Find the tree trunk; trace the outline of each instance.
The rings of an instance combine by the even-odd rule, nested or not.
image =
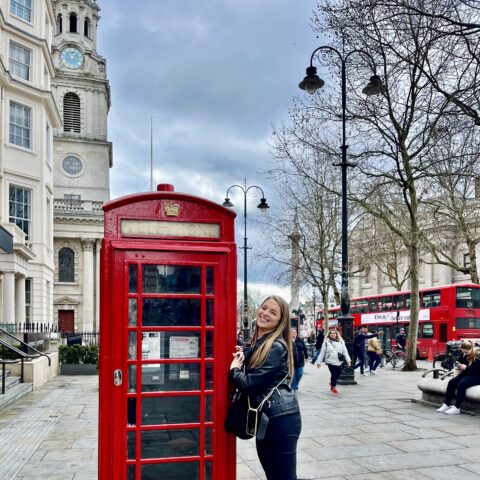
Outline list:
[[[410,253],[410,266],[411,270],[410,274],[411,286],[410,324],[408,334],[407,343],[406,360],[403,369],[405,371],[412,371],[417,370],[416,360],[417,352],[417,342],[419,311],[419,276],[418,239],[418,235],[415,221],[415,225],[412,225],[412,240],[409,247]]]

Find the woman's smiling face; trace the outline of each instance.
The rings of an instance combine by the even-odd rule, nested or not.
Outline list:
[[[281,319],[281,309],[279,304],[273,299],[267,299],[260,307],[257,312],[256,321],[259,337],[267,333],[274,331],[278,326]]]

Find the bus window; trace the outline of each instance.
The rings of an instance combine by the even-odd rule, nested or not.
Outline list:
[[[480,318],[470,317],[457,317],[455,320],[455,325],[456,329],[480,329]]]
[[[480,308],[480,288],[462,287],[457,287],[456,298],[456,308]]]
[[[356,306],[358,310],[358,313],[366,313],[368,309],[368,301],[366,300],[357,300],[356,302]]]
[[[372,312],[376,312],[377,310],[377,302],[376,298],[374,298],[369,300],[369,311]]]
[[[406,294],[405,297],[405,309],[410,309],[411,301],[411,294]]]
[[[392,310],[392,296],[388,296],[386,297],[382,297],[378,299],[378,311],[388,311]]]
[[[422,308],[430,308],[440,306],[440,291],[438,290],[436,291],[424,292],[422,298],[422,302],[421,304]]]
[[[420,325],[421,331],[421,338],[428,339],[430,339],[434,337],[433,323],[428,322],[430,323],[424,323]]]
[[[403,309],[403,295],[394,295],[393,300],[393,307],[395,310],[399,310]]]

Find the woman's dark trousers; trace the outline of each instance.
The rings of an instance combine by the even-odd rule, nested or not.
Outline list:
[[[269,420],[266,434],[264,439],[256,442],[258,456],[266,475],[267,480],[296,480],[296,457],[297,443],[301,430],[301,420],[300,413],[284,415]]]
[[[465,398],[466,394],[466,390],[470,387],[480,385],[480,376],[476,376],[464,375],[460,374],[453,378],[448,382],[445,401],[445,404],[450,405],[455,395],[456,397],[455,405],[458,409]]]
[[[327,364],[328,367],[330,371],[331,377],[330,384],[332,388],[335,388],[341,373],[341,366],[339,366]]]

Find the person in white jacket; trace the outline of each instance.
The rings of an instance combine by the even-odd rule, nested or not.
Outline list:
[[[331,376],[330,381],[330,389],[333,395],[338,395],[338,390],[336,389],[336,385],[341,372],[341,367],[344,362],[349,366],[351,366],[351,359],[347,349],[345,343],[339,333],[336,329],[331,329],[323,344],[317,360],[317,368],[321,367],[322,362],[326,363],[330,371]]]

